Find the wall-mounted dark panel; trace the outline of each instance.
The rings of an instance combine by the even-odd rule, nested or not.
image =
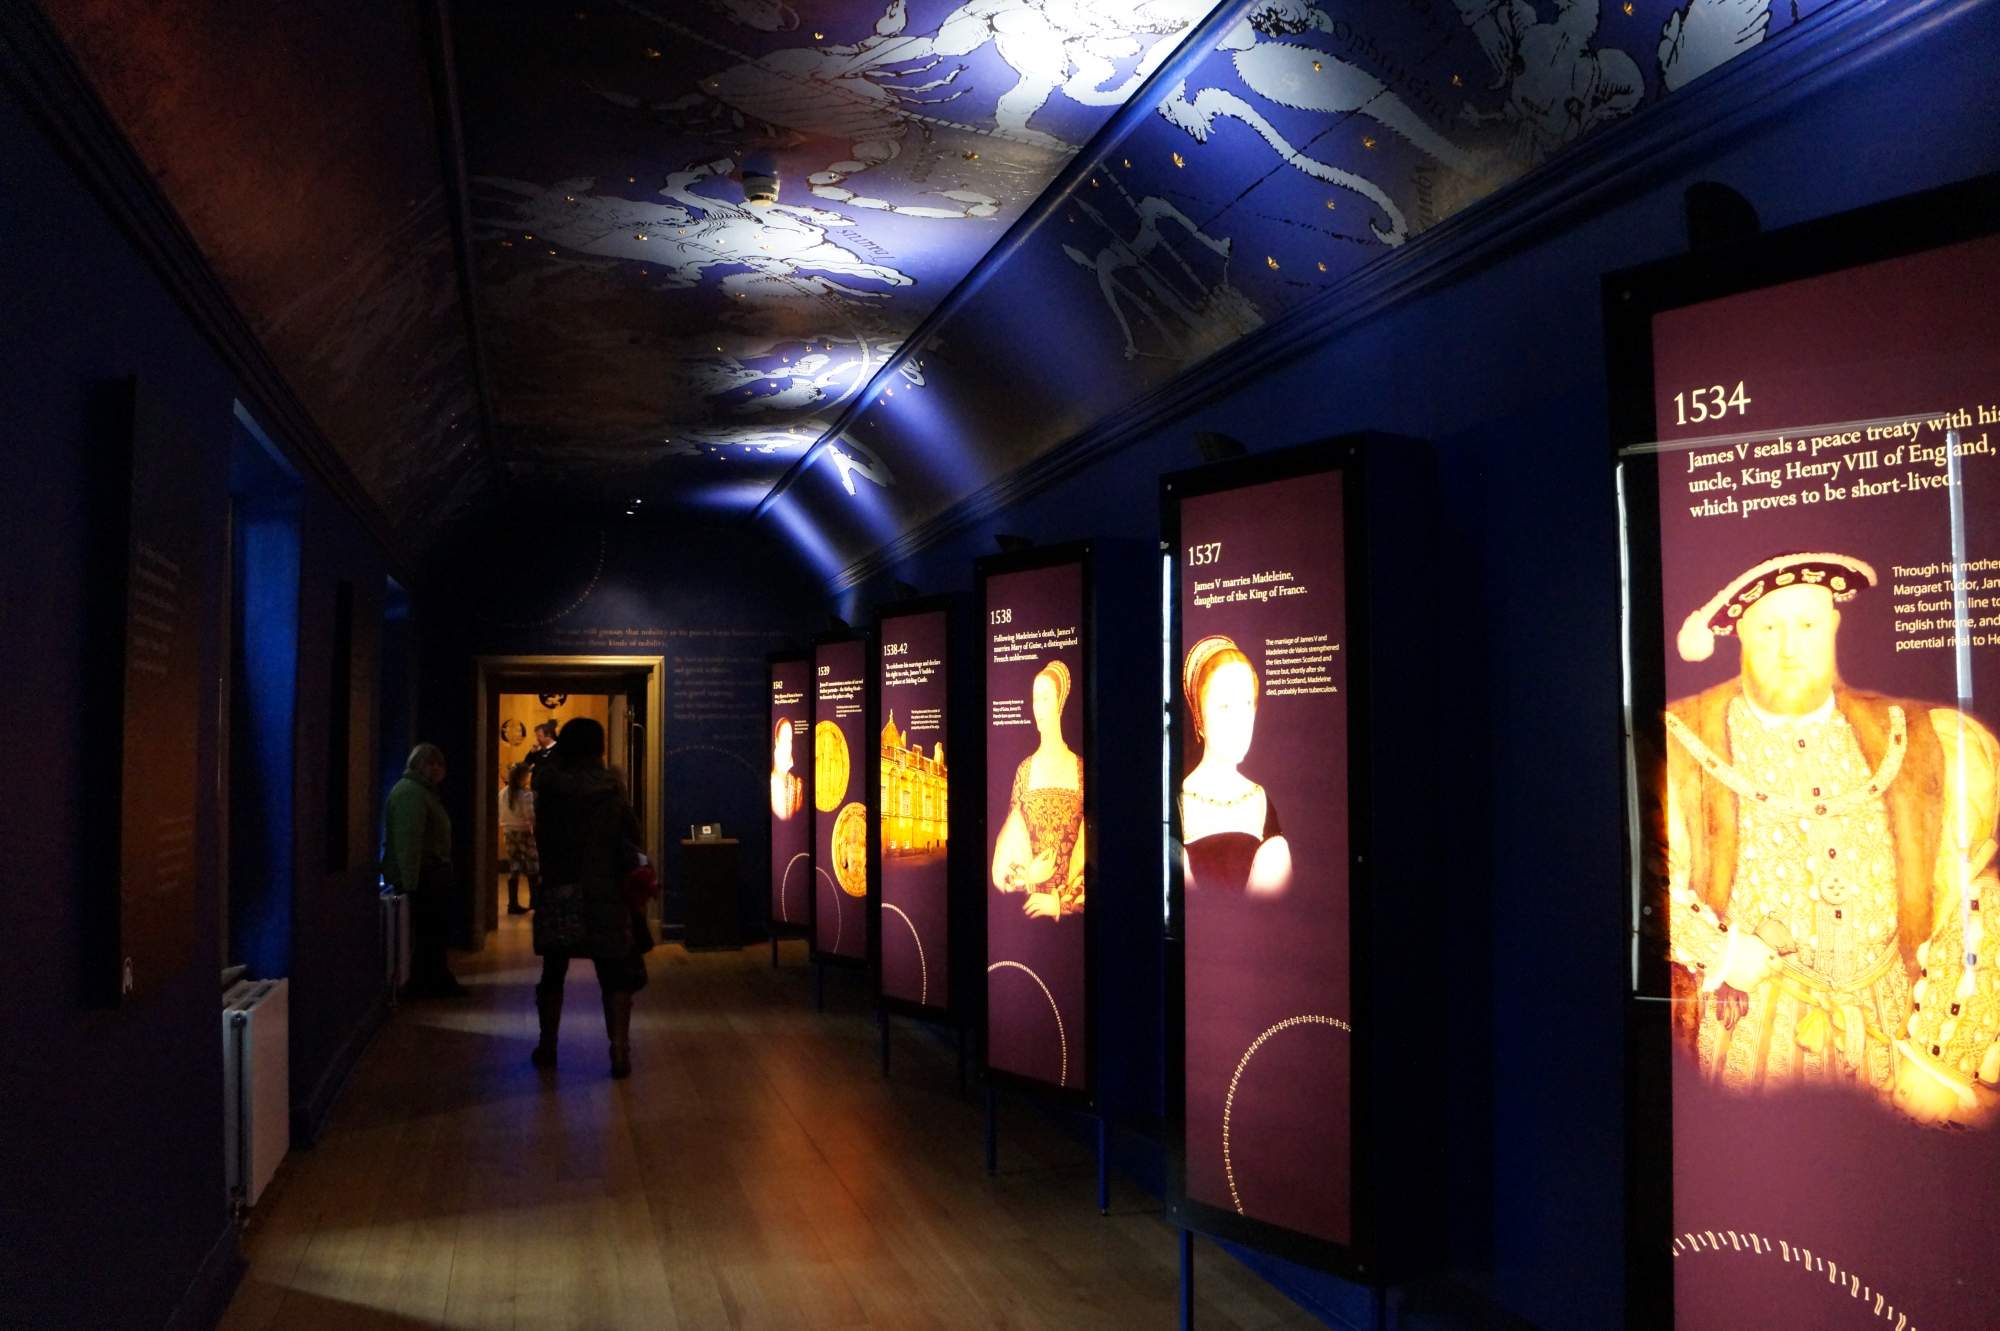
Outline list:
[[[125,516],[100,528],[101,535],[123,547],[123,637],[122,742],[117,825],[119,829],[117,992],[127,997],[149,993],[188,965],[193,951],[196,901],[199,731],[202,683],[200,611],[220,551],[219,534],[205,522],[213,505],[203,490],[204,470],[188,462],[203,451],[185,424],[143,385],[134,388],[124,495],[103,495],[107,509]]]

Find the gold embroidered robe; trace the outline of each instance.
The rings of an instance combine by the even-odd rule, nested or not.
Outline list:
[[[1731,681],[1669,706],[1667,834],[1671,956],[1688,978],[1683,996],[1698,1006],[1689,1025],[1704,1075],[1729,1088],[1752,1092],[1801,1083],[1848,1083],[1890,1095],[1900,1060],[1911,1060],[1957,1096],[1961,1121],[1978,1119],[2000,1075],[2000,929],[1981,929],[1985,908],[2000,906],[1993,865],[2000,746],[1982,725],[1957,711],[1841,688],[1821,711],[1803,718],[1764,717]],[[1711,991],[1728,962],[1732,929],[1785,943],[1779,971],[1749,992],[1747,1010],[1731,1029],[1720,1017]]]

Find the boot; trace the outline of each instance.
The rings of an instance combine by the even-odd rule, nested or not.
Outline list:
[[[520,904],[518,892],[519,888],[519,875],[510,875],[508,882],[508,912],[511,916],[527,913],[527,909]]]
[[[633,995],[629,993],[605,993],[603,999],[606,1029],[610,1042],[611,1078],[616,1079],[627,1078],[631,1073],[629,1035]]]
[[[538,988],[536,1003],[540,1025],[539,1043],[531,1054],[531,1063],[538,1067],[554,1067],[557,1062],[557,1043],[564,998],[560,990],[551,996],[542,994]]]

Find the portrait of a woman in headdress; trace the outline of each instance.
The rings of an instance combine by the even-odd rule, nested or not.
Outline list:
[[[1256,671],[1248,656],[1228,637],[1210,635],[1191,647],[1183,665],[1183,687],[1195,736],[1203,748],[1199,764],[1183,778],[1180,800],[1185,880],[1190,889],[1274,897],[1288,890],[1292,874],[1291,854],[1280,825],[1276,807],[1267,790],[1238,771],[1253,742],[1260,686]]]
[[[1023,913],[1030,918],[1056,919],[1083,911],[1085,894],[1082,761],[1062,737],[1062,714],[1071,686],[1069,669],[1060,661],[1050,661],[1034,676],[1031,708],[1040,739],[1037,749],[1019,765],[1014,778],[1007,817],[995,844],[991,881],[1001,892],[1024,893]]]

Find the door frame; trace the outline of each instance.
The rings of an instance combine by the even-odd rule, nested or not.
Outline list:
[[[499,693],[515,691],[495,686],[496,678],[541,672],[572,678],[602,676],[607,682],[644,672],[647,716],[643,732],[642,779],[646,808],[637,811],[645,841],[644,851],[656,866],[664,864],[664,758],[663,735],[665,657],[657,655],[535,655],[476,655],[474,768],[479,784],[473,804],[473,881],[480,886],[471,894],[471,935],[475,950],[483,947],[486,933],[497,927],[498,917],[495,790],[488,787],[495,764],[495,738],[488,720]]]

